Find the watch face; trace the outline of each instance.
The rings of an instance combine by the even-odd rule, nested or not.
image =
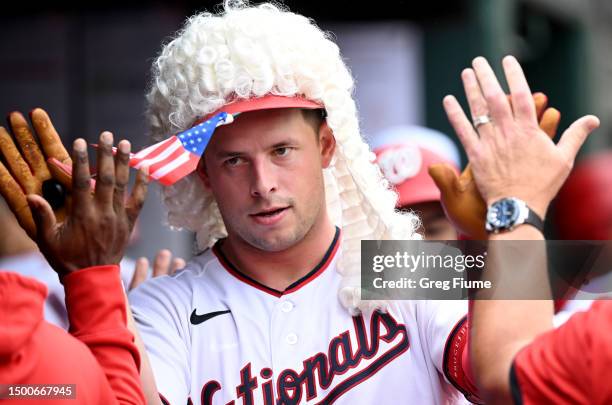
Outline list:
[[[517,221],[519,214],[519,208],[516,203],[516,202],[510,199],[503,199],[498,201],[491,206],[487,214],[487,221],[494,229],[506,229],[512,226]]]

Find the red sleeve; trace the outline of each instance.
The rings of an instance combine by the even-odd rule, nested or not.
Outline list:
[[[510,372],[510,384],[514,401],[519,404],[573,403],[578,404],[612,404],[612,367],[612,301],[597,301],[588,311],[575,314],[561,327],[541,335],[517,354]]]
[[[469,316],[465,316],[455,325],[448,338],[446,343],[443,362],[444,366],[444,374],[448,381],[456,388],[463,393],[466,399],[473,403],[484,403],[479,397],[477,388],[473,380],[469,355]]]
[[[127,328],[126,301],[120,278],[118,266],[110,265],[83,269],[64,276],[62,280],[65,288],[67,306],[70,324],[70,333],[82,342],[86,344],[102,368],[118,402],[122,404],[127,403],[145,404],[144,395],[140,385],[139,371],[140,359],[138,350],[134,343],[134,337]]]

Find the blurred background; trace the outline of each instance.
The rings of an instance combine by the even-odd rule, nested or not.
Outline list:
[[[362,2],[309,0],[287,1],[283,3],[294,11],[314,18],[321,27],[333,33],[356,79],[356,92],[364,136],[371,140],[378,131],[390,126],[412,124],[433,128],[454,137],[441,106],[443,95],[456,94],[464,101],[459,73],[477,55],[486,56],[500,73],[500,59],[507,54],[513,54],[521,61],[533,90],[546,92],[551,104],[562,112],[562,129],[585,112],[597,114],[602,120],[602,127],[589,140],[582,153],[586,154],[612,147],[612,0],[452,0]],[[144,98],[151,64],[164,42],[180,28],[185,18],[198,11],[218,9],[218,1],[134,2],[106,1],[102,3],[84,2],[77,7],[56,2],[3,5],[0,42],[0,112],[18,110],[26,113],[35,107],[43,107],[48,111],[66,145],[79,136],[94,142],[102,130],[111,130],[117,137],[128,138],[138,149],[148,144],[144,114]],[[192,255],[193,239],[189,233],[170,230],[164,226],[159,192],[154,185],[141,216],[138,237],[128,253],[133,257],[144,255],[151,258],[159,248],[166,247],[187,259]]]

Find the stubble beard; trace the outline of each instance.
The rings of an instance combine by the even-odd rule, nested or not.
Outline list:
[[[317,198],[318,203],[316,207],[308,207],[304,212],[300,213],[293,199],[289,200],[287,204],[292,212],[286,213],[294,216],[295,220],[295,225],[290,229],[284,230],[275,235],[268,237],[258,234],[247,227],[238,227],[234,228],[238,236],[249,245],[259,250],[267,252],[277,252],[282,251],[291,247],[303,240],[310,231],[316,222],[321,210],[321,199]]]

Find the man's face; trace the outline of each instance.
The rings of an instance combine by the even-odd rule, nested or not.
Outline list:
[[[302,240],[309,232],[324,221],[326,216],[323,175],[322,168],[329,166],[335,146],[334,137],[325,123],[318,128],[306,119],[300,110],[287,108],[242,113],[233,124],[218,127],[208,146],[199,167],[199,172],[206,187],[211,190],[217,202],[229,236],[263,251],[282,251]]]
[[[422,227],[419,231],[424,234],[425,239],[430,240],[457,240],[457,232],[445,215],[444,211],[441,205],[438,201],[431,201],[433,202],[428,202],[416,204],[402,208],[412,210],[416,212],[420,218],[422,223]]]

